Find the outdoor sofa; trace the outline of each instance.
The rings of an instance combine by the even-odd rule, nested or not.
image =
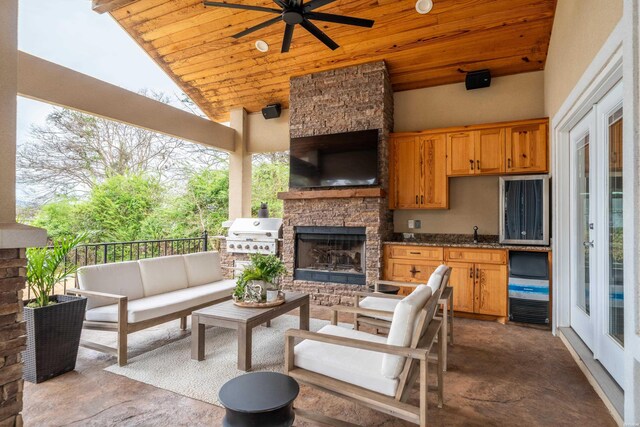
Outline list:
[[[193,254],[169,256],[126,262],[82,267],[78,272],[78,289],[70,289],[66,293],[88,297],[87,308],[83,329],[105,330],[117,332],[117,347],[113,348],[93,342],[82,340],[80,345],[87,348],[116,355],[120,366],[127,365],[127,334],[135,332],[173,320],[181,319],[181,329],[186,329],[186,318],[195,310],[229,299],[235,286],[235,279],[224,279],[220,263],[220,256],[218,252],[202,252]]]

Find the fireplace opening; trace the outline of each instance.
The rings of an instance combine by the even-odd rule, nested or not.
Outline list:
[[[295,264],[294,279],[321,282],[361,285],[366,283],[365,265],[366,231],[364,227],[296,227],[295,256]]]

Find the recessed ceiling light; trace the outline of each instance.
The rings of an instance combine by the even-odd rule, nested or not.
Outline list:
[[[418,0],[415,7],[417,12],[421,14],[426,14],[430,12],[432,10],[433,6],[433,1],[431,0]]]
[[[269,46],[265,41],[261,40],[257,40],[255,43],[255,46],[258,51],[263,52],[263,53],[268,51],[269,50]]]

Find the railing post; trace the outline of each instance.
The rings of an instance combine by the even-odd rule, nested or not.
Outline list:
[[[202,251],[208,251],[208,233],[206,229],[203,234],[204,250]]]

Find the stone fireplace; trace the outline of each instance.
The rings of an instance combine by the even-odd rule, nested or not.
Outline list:
[[[295,231],[294,280],[308,280],[326,283],[335,283],[361,285],[366,283],[365,269],[366,263],[366,227],[296,227]]]
[[[284,204],[282,257],[290,274],[284,281],[284,288],[309,292],[313,303],[325,305],[351,304],[353,294],[382,276],[382,242],[390,238],[393,227],[385,191],[388,184],[388,138],[393,125],[393,95],[385,63],[380,61],[292,78],[290,85],[290,134],[291,138],[375,129],[379,130],[378,161],[380,187],[312,189],[281,194]]]

